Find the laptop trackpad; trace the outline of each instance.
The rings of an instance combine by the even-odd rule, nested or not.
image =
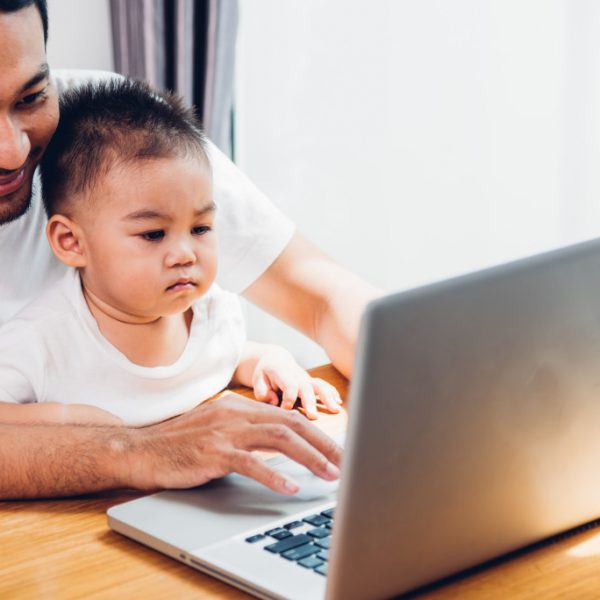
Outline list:
[[[269,465],[291,478],[300,486],[300,490],[293,496],[288,499],[293,502],[321,499],[326,500],[335,493],[340,481],[326,481],[316,476],[303,466],[289,459],[279,458],[268,462]],[[226,477],[219,481],[227,486],[230,482],[236,489],[236,504],[239,509],[239,503],[245,504],[259,502],[262,506],[273,502],[277,504],[287,501],[288,497],[274,492],[250,479],[235,474]]]
[[[261,514],[275,518],[296,510],[302,510],[306,501],[326,501],[334,498],[340,481],[326,481],[312,474],[308,469],[289,459],[278,458],[268,462],[274,468],[290,477],[300,485],[300,491],[291,497],[274,492],[250,478],[235,474],[207,483],[188,498],[196,505],[220,514],[253,515]],[[185,496],[186,492],[178,492],[178,496]]]
[[[335,500],[339,482],[327,482],[315,476],[304,467],[286,458],[278,457],[269,461],[270,465],[294,478],[302,488],[293,496],[285,496],[274,492],[251,479],[235,474],[213,481],[194,489],[165,491],[116,506],[108,510],[111,527],[145,543],[153,544],[148,540],[148,536],[176,547],[191,550],[213,543],[244,531],[262,527],[267,523],[296,514]]]

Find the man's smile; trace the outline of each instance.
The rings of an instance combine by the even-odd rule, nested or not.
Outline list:
[[[0,177],[0,201],[5,196],[10,194],[18,190],[22,186],[26,179],[26,164],[21,169],[8,176]]]

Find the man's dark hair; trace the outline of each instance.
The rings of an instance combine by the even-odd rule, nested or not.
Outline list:
[[[107,81],[90,83],[82,87],[70,90],[60,98],[60,117],[58,127],[47,148],[41,163],[42,191],[46,212],[50,216],[60,211],[73,195],[89,190],[113,167],[137,160],[196,156],[208,165],[204,135],[192,109],[186,106],[182,99],[174,94],[155,91],[146,83],[124,78],[115,78]]]
[[[0,0],[0,12],[7,12],[5,13],[15,12],[28,7],[32,4],[36,6],[40,14],[43,26],[44,37],[44,41],[47,42],[48,36],[48,13],[46,0]]]

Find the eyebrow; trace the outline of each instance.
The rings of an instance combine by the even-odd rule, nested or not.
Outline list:
[[[43,63],[40,67],[39,71],[24,84],[21,87],[18,92],[20,95],[32,87],[45,80],[49,78],[49,67],[47,63]]]
[[[168,214],[158,211],[150,209],[142,209],[128,214],[123,217],[122,220],[144,221],[145,220],[161,219],[170,221],[172,218]],[[208,213],[215,212],[216,208],[216,204],[212,203],[202,209],[194,211],[194,217],[202,216]]]

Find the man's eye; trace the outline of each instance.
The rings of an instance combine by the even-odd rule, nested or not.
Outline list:
[[[198,226],[192,228],[192,233],[195,235],[202,235],[211,231],[211,227],[207,226]]]
[[[145,240],[152,241],[157,241],[161,239],[165,236],[165,232],[162,230],[154,230],[156,231],[152,231],[141,234],[141,235]]]
[[[38,100],[46,97],[46,89],[40,91],[26,96],[21,99],[16,105],[25,106],[30,105],[34,103]]]

